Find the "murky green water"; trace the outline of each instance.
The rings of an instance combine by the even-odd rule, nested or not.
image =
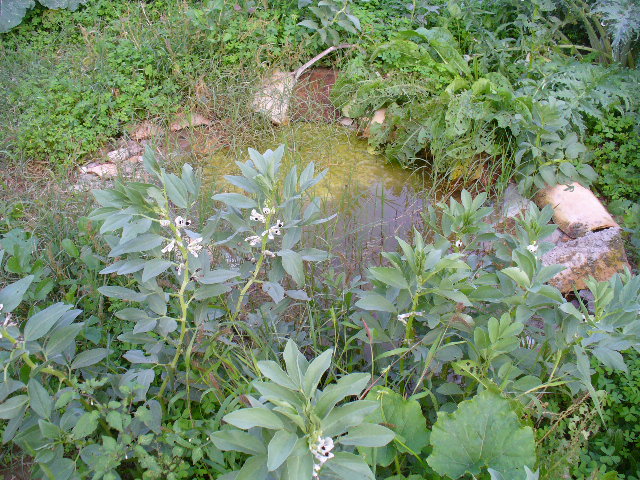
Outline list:
[[[297,123],[276,130],[272,138],[264,139],[261,145],[252,145],[258,150],[275,149],[281,142],[286,145],[284,164],[285,170],[294,163],[302,168],[312,161],[316,163],[316,172],[329,168],[328,176],[316,187],[315,194],[323,198],[326,213],[338,213],[337,219],[329,225],[322,226],[311,236],[320,248],[329,249],[349,262],[354,261],[364,264],[377,261],[380,251],[396,249],[395,235],[404,236],[419,219],[422,206],[422,193],[425,189],[424,180],[420,175],[388,163],[384,158],[369,151],[366,141],[345,127],[324,124]],[[245,161],[249,157],[244,149],[242,154],[228,150],[219,150],[210,157],[209,164],[205,168],[205,176],[217,183],[223,175],[237,173],[238,169],[234,162],[238,160]]]

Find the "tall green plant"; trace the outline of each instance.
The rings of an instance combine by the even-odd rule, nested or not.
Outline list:
[[[110,301],[113,322],[122,322],[124,332],[98,348],[88,348],[86,322],[76,321],[83,312],[59,302],[40,311],[18,308],[35,277],[31,275],[0,289],[0,366],[5,373],[0,386],[0,419],[9,420],[4,432],[4,442],[13,441],[35,459],[37,477],[63,479],[80,478],[91,472],[99,478],[117,479],[126,472],[137,472],[145,478],[159,478],[171,471],[170,479],[189,471],[188,461],[196,463],[205,457],[226,472],[225,460],[208,438],[218,428],[220,419],[194,419],[194,410],[208,390],[194,371],[194,362],[201,357],[224,323],[241,333],[246,316],[255,308],[279,310],[295,301],[309,300],[303,289],[305,283],[304,262],[326,259],[324,251],[297,249],[304,226],[322,222],[317,201],[304,202],[303,195],[324,176],[315,174],[312,163],[299,175],[295,167],[284,177],[280,169],[284,147],[262,154],[250,149],[251,160],[239,164],[243,175],[227,177],[230,182],[248,193],[220,193],[212,197],[222,204],[203,225],[199,234],[190,213],[199,196],[200,176],[187,164],[179,176],[165,171],[149,147],[144,156],[145,167],[157,183],[117,183],[113,189],[93,191],[100,207],[90,214],[110,248],[108,256],[113,262],[101,271],[102,275],[123,276],[120,282],[98,288]],[[169,421],[174,403],[179,400],[190,420],[186,426]],[[257,284],[270,301],[251,302]],[[114,351],[122,352],[122,361],[115,361]]]

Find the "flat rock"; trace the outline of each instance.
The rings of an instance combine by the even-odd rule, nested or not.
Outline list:
[[[502,208],[503,216],[507,218],[514,218],[522,212],[526,211],[533,202],[530,200],[522,196],[518,191],[517,186],[510,183],[504,193],[504,196]]]
[[[585,281],[591,276],[600,281],[608,281],[615,273],[622,272],[629,267],[624,249],[624,244],[619,226],[593,232],[589,232],[581,237],[561,243],[541,257],[544,266],[558,264],[563,265],[567,268],[555,276],[548,282],[564,293],[572,291],[586,289]]]
[[[279,125],[284,124],[288,124],[290,120],[289,115],[289,110],[291,99],[296,82],[295,72],[288,72],[276,71],[262,83],[261,87],[253,98],[252,107],[254,111],[266,114],[274,124]]]
[[[137,141],[148,139],[158,135],[162,133],[162,129],[157,125],[149,121],[144,121],[136,127],[132,135],[132,138]]]
[[[378,124],[382,125],[385,122],[387,110],[385,107],[376,111],[373,116],[367,127],[363,130],[363,135],[366,139],[370,137],[370,130],[373,125]]]
[[[578,183],[573,183],[569,186],[559,185],[545,188],[536,196],[536,201],[541,208],[550,204],[554,210],[554,221],[562,231],[572,238],[577,238],[593,231],[619,226],[592,192]]]
[[[125,160],[130,156],[128,147],[124,147],[107,153],[107,156],[111,162],[121,162]]]
[[[178,116],[175,120],[170,126],[170,130],[174,132],[182,130],[186,128],[202,126],[209,126],[213,123],[211,120],[198,113],[192,114],[183,114]]]
[[[353,118],[345,117],[341,117],[338,121],[339,124],[346,127],[352,127],[354,124],[354,120]]]
[[[117,166],[113,163],[108,163],[100,164],[92,163],[87,165],[79,168],[81,173],[87,175],[95,175],[101,178],[110,178],[114,177],[118,175],[118,170]]]

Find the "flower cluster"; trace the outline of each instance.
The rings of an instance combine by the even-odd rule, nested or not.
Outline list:
[[[531,245],[527,246],[527,250],[532,253],[534,253],[538,250],[538,246],[536,241],[534,241]]]
[[[198,237],[190,240],[186,247],[189,253],[191,253],[194,257],[198,257],[199,252],[203,249],[202,241],[202,237]],[[172,252],[176,246],[183,247],[184,245],[181,240],[172,239],[161,251],[163,254]],[[182,228],[190,226],[192,222],[180,216],[177,216],[174,221],[177,228]],[[166,227],[170,224],[169,220],[160,220],[160,226]]]
[[[532,337],[528,335],[526,335],[526,336],[520,339],[520,341],[521,347],[529,349],[533,349],[536,345],[536,340]]]
[[[254,235],[246,237],[245,241],[252,247],[256,246],[262,242],[262,238],[266,236],[269,240],[273,240],[277,236],[282,234],[282,228],[284,224],[283,220],[278,220],[273,226],[268,229],[263,231],[260,235]],[[264,207],[261,213],[254,209],[253,208],[250,217],[252,221],[263,223],[267,222],[266,216],[271,214],[275,211],[269,207]]]
[[[322,437],[318,434],[313,444],[310,444],[310,450],[315,459],[313,469],[313,474],[314,478],[318,478],[319,472],[326,461],[334,457],[334,455],[331,451],[334,447],[334,443],[332,437]]]
[[[274,210],[267,206],[266,206],[262,209],[262,213],[258,212],[256,209],[252,209],[252,211],[250,217],[251,220],[263,223],[266,223],[266,216],[272,214]]]

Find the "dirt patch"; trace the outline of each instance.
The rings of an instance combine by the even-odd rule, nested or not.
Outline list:
[[[31,480],[31,468],[32,464],[30,458],[26,457],[14,460],[10,465],[0,467],[0,479],[7,480]]]
[[[340,111],[334,107],[330,99],[330,93],[337,79],[338,71],[333,69],[325,68],[318,68],[303,73],[297,83],[294,89],[291,105],[291,119],[295,121],[322,122],[336,122],[340,117]]]

